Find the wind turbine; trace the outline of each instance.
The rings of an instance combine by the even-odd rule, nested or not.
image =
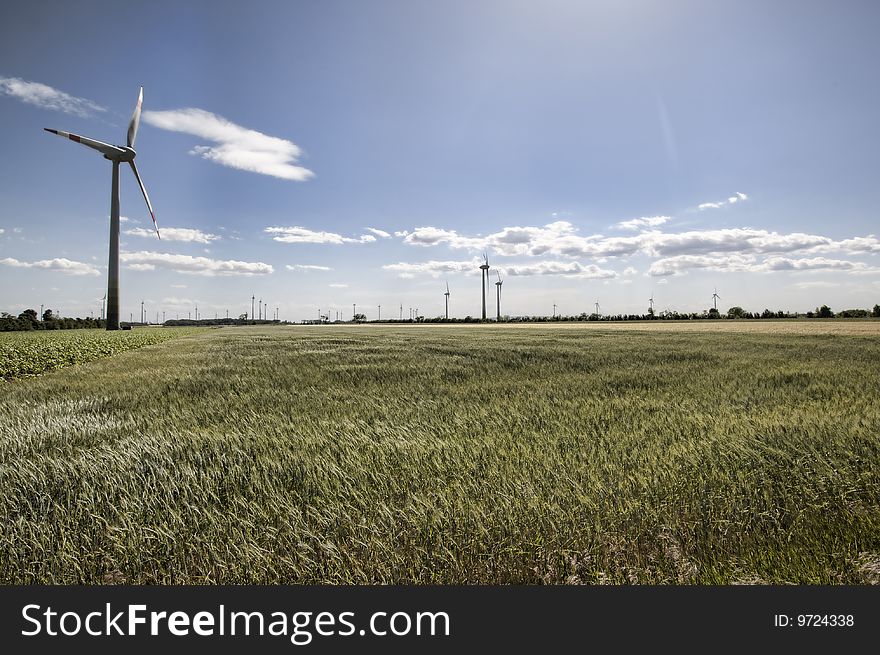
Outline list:
[[[500,303],[501,287],[503,283],[500,272],[496,270],[496,274],[499,280],[495,283],[497,296],[496,299],[496,321],[500,322],[501,315],[500,312]]]
[[[118,146],[109,144],[86,137],[54,129],[44,128],[45,131],[55,134],[96,150],[112,163],[112,179],[108,276],[107,309],[106,330],[119,330],[119,305],[120,301],[119,290],[119,243],[120,221],[119,196],[119,165],[124,162],[129,164],[141,190],[152,219],[157,235],[160,238],[155,216],[146,190],[142,182],[134,161],[137,152],[133,149],[138,130],[143,100],[143,87],[141,87],[136,105],[128,126],[126,146]]]
[[[449,289],[448,280],[446,283],[446,291],[444,295],[445,297],[445,317],[447,321],[449,317],[448,312],[448,305],[450,293]]]
[[[713,292],[712,296],[713,300],[713,306],[716,311],[717,311],[717,300],[722,298],[717,294],[717,287],[716,287]]]
[[[482,320],[486,320],[486,288],[488,284],[488,271],[490,267],[487,254],[483,252],[484,262],[480,267],[481,271],[482,303]]]
[[[600,316],[600,305],[598,299],[597,299],[595,303],[595,312],[597,316]]]
[[[553,317],[555,320],[557,304],[555,302],[553,305]]]
[[[649,297],[649,313],[653,315],[653,307],[654,303],[653,294],[653,289],[652,292],[650,299]]]

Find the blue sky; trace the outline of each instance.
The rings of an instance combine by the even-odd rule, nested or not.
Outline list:
[[[122,316],[137,315],[143,299],[151,315],[186,316],[197,303],[203,317],[247,312],[253,293],[290,320],[316,317],[319,308],[350,317],[353,302],[372,319],[381,303],[384,317],[417,307],[424,316],[440,315],[447,279],[453,316],[479,315],[481,252],[504,277],[502,312],[513,315],[588,311],[598,297],[603,312],[643,313],[653,292],[657,309],[705,310],[717,286],[722,310],[736,304],[750,310],[866,307],[880,301],[878,77],[880,5],[869,2],[372,2],[126,3],[23,3],[4,9],[0,29],[0,277],[0,309],[13,312],[44,304],[68,315],[98,312],[105,284],[111,165],[94,152],[41,131],[47,126],[121,144],[140,84],[146,91],[136,161],[154,206],[163,240],[150,233],[149,216],[132,175],[122,170]]]

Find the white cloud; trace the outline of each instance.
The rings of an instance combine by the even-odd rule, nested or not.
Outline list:
[[[369,243],[377,241],[375,236],[366,234],[356,238],[346,237],[336,233],[312,230],[299,226],[285,227],[279,226],[265,228],[264,232],[275,235],[272,240],[285,243],[305,243],[339,245],[347,243]]]
[[[728,197],[726,201],[709,202],[705,202],[698,205],[698,210],[717,209],[740,202],[748,200],[749,196],[745,193],[737,192],[735,195]]]
[[[774,256],[760,260],[754,255],[731,254],[722,256],[692,255],[680,255],[655,261],[650,267],[649,274],[653,276],[666,276],[683,274],[692,269],[699,269],[723,272],[746,272],[755,273],[785,271],[841,271],[857,273],[872,273],[880,270],[859,262],[820,257],[806,258],[793,258]]]
[[[628,276],[634,275],[638,273],[637,269],[633,267],[628,267],[623,270],[623,275]]]
[[[475,251],[490,250],[495,256],[558,256],[581,260],[588,258],[600,264],[609,259],[642,255],[654,258],[670,258],[682,255],[764,255],[796,253],[819,253],[842,252],[857,254],[880,253],[880,241],[873,235],[836,240],[826,236],[799,232],[785,233],[753,228],[730,228],[667,233],[657,230],[643,231],[636,235],[607,237],[601,234],[581,235],[571,223],[559,221],[540,227],[530,226],[508,227],[485,236],[470,236],[461,234],[455,230],[432,227],[422,227],[400,233],[404,243],[425,247],[438,246]]]
[[[367,227],[366,230],[381,238],[390,238],[391,234],[383,230],[371,227]]]
[[[295,265],[286,265],[285,268],[291,271],[328,271],[335,270],[330,267],[317,265],[307,265],[297,264]]]
[[[866,237],[858,237],[842,240],[816,250],[838,250],[854,254],[859,253],[880,253],[880,241],[873,234]]]
[[[417,275],[429,275],[436,278],[445,273],[451,273],[472,272],[479,269],[480,260],[476,259],[468,261],[432,261],[417,263],[406,263],[402,262],[393,264],[383,265],[383,269],[397,273],[399,277],[407,278],[411,278]]]
[[[602,269],[594,264],[586,265],[576,262],[543,261],[527,265],[507,265],[502,268],[506,275],[515,276],[535,276],[556,275],[589,279],[608,279],[615,278],[619,275],[613,270]]]
[[[129,269],[140,270],[153,270],[157,267],[183,273],[210,276],[248,276],[267,275],[272,273],[274,269],[271,265],[260,262],[245,262],[233,260],[217,260],[204,257],[195,257],[187,255],[141,251],[120,253],[120,259],[127,264]]]
[[[332,288],[348,288],[349,285],[344,283],[332,283],[328,285],[328,286]]]
[[[19,78],[0,77],[0,94],[8,95],[24,102],[44,109],[60,111],[81,117],[88,117],[100,112],[106,112],[105,108],[89,100],[73,96],[42,83],[23,80]]]
[[[183,307],[187,306],[191,307],[198,303],[198,300],[194,300],[187,298],[182,298],[174,296],[170,297],[162,298],[161,304],[168,306],[177,307]]]
[[[173,288],[180,289],[184,289],[188,287],[188,285],[184,284],[171,284],[170,287]]]
[[[665,223],[672,219],[668,216],[655,216],[653,217],[642,217],[619,222],[616,226],[619,229],[636,231],[645,228],[656,227]]]
[[[223,117],[201,109],[193,108],[184,108],[175,110],[157,111],[144,111],[143,116],[144,121],[156,127],[171,131],[186,133],[216,143],[212,146],[198,145],[190,152],[210,161],[233,168],[295,181],[305,181],[314,176],[313,172],[296,164],[302,153],[297,144],[285,139],[271,136],[235,124]]]
[[[100,275],[100,271],[92,265],[85,263],[71,260],[64,258],[56,258],[31,262],[22,261],[12,258],[0,259],[0,264],[13,267],[26,268],[33,268],[61,272],[73,276],[91,275],[95,276]]]
[[[213,241],[219,240],[221,237],[196,229],[188,228],[163,227],[161,230],[161,239],[167,241],[191,242],[208,244]],[[156,231],[142,228],[132,228],[124,231],[125,234],[139,237],[156,238]]]
[[[816,281],[799,282],[788,286],[795,288],[802,289],[825,288],[833,288],[841,285],[838,283],[827,281],[818,280]]]
[[[0,235],[4,234],[5,230],[2,228],[0,228]]]

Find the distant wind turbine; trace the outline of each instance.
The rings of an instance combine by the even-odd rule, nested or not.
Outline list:
[[[124,162],[129,164],[141,190],[153,222],[158,238],[159,232],[154,212],[134,161],[136,154],[134,146],[138,130],[143,100],[143,87],[141,87],[136,105],[128,126],[126,146],[116,146],[86,137],[50,128],[43,128],[48,132],[55,134],[96,150],[112,163],[112,180],[108,277],[106,330],[116,330],[120,329],[119,320],[120,289],[119,276],[119,243],[120,221],[119,194],[119,165]]]
[[[499,280],[495,283],[496,287],[496,321],[500,322],[501,317],[500,308],[500,303],[501,289],[503,282],[499,271],[496,270],[496,274]]]
[[[489,281],[489,276],[488,272],[490,267],[489,265],[487,253],[484,252],[483,256],[484,258],[484,263],[480,267],[481,271],[482,305],[482,320],[486,320],[486,291]]]
[[[595,303],[595,312],[597,316],[600,316],[600,305],[598,299],[597,299]]]
[[[717,294],[717,287],[716,287],[713,292],[712,296],[713,300],[713,306],[716,311],[717,311],[717,300],[722,298]]]
[[[445,317],[448,321],[449,315],[448,310],[448,306],[450,293],[449,289],[448,280],[446,283],[446,291],[444,295],[445,297]]]

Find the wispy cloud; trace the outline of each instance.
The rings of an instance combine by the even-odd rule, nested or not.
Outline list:
[[[161,304],[166,306],[179,307],[192,307],[200,301],[187,298],[182,298],[173,296],[171,297],[167,297],[162,299]]]
[[[89,100],[71,95],[42,83],[24,80],[13,77],[0,77],[0,94],[11,96],[25,103],[45,109],[59,111],[81,117],[88,117],[101,112],[106,112],[105,108]]]
[[[100,275],[100,271],[90,264],[71,260],[64,258],[56,258],[31,262],[22,261],[12,258],[0,259],[0,264],[12,267],[25,268],[31,268],[55,271],[70,275],[79,276],[86,275],[95,276]]]
[[[120,253],[120,258],[130,269],[148,271],[158,268],[171,270],[182,273],[209,276],[256,276],[272,274],[274,270],[271,265],[260,262],[247,262],[232,260],[219,260],[203,257],[196,257],[180,254],[140,251]]]
[[[532,264],[522,265],[505,265],[501,269],[506,275],[515,276],[541,276],[552,275],[590,279],[609,279],[618,277],[618,273],[612,270],[603,269],[594,264],[585,265],[578,262],[543,261]]]
[[[284,267],[288,270],[293,271],[330,271],[335,270],[330,267],[318,265],[304,265],[302,264],[290,265],[289,264]]]
[[[348,237],[335,233],[323,231],[316,231],[298,226],[286,227],[282,226],[266,227],[263,232],[274,235],[273,240],[284,243],[305,243],[339,245],[349,243],[370,243],[376,241],[376,237],[367,233],[356,238]]]
[[[740,192],[736,192],[736,194],[729,197],[725,200],[714,202],[705,202],[698,205],[698,210],[719,209],[729,205],[731,205],[748,200],[750,198],[747,194]]]
[[[667,216],[655,216],[653,217],[643,217],[622,221],[616,224],[617,229],[630,230],[634,231],[659,226],[671,220],[671,217]]]
[[[367,227],[366,230],[381,238],[389,238],[392,236],[389,232],[379,229],[371,227]]]
[[[297,163],[302,154],[301,149],[293,142],[286,139],[271,136],[238,125],[223,117],[198,108],[185,108],[176,110],[154,111],[144,111],[143,120],[151,125],[165,130],[186,133],[212,142],[216,145],[197,145],[189,153],[228,167],[294,181],[305,181],[314,176],[313,172]]]
[[[328,285],[328,286],[332,288],[348,288],[349,285],[344,283],[332,283]]]
[[[864,263],[823,257],[803,258],[794,258],[775,256],[761,259],[753,255],[732,254],[727,256],[681,255],[656,261],[650,266],[649,275],[657,276],[681,275],[692,269],[698,269],[722,272],[740,272],[759,273],[785,271],[839,271],[857,273],[873,273],[880,272],[878,268],[871,267]]]
[[[197,229],[185,228],[163,227],[161,230],[161,239],[168,241],[191,242],[207,244],[213,241],[220,240],[220,236],[203,232]],[[142,228],[131,228],[123,232],[127,235],[150,238],[156,238],[155,231]]]
[[[839,283],[821,280],[816,280],[812,281],[798,282],[788,286],[793,288],[804,289],[812,289],[831,288],[840,287]]]
[[[431,261],[416,263],[406,263],[402,262],[393,264],[383,265],[383,269],[397,273],[399,277],[406,278],[412,278],[418,275],[429,275],[435,278],[443,274],[450,273],[473,272],[477,270],[481,262],[477,258],[469,261]]]

